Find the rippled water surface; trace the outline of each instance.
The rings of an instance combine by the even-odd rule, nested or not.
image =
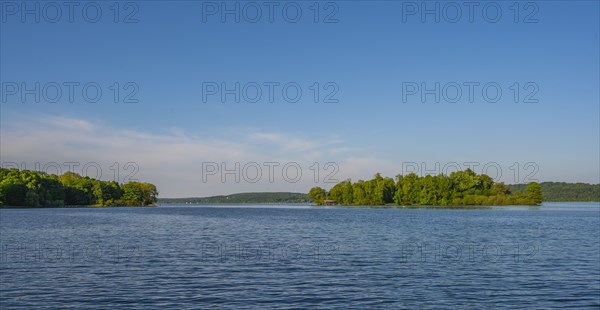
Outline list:
[[[0,209],[1,264],[0,269],[0,305],[1,309],[24,308],[90,307],[165,308],[204,308],[214,306],[230,308],[409,308],[431,309],[446,308],[600,308],[600,205],[596,203],[550,203],[540,207],[508,207],[479,210],[448,210],[381,208],[317,208],[290,206],[163,206],[155,208],[59,209]]]

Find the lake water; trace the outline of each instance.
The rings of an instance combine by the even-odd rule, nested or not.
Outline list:
[[[481,210],[448,210],[381,208],[314,208],[303,206],[164,206],[154,208],[54,209],[0,209],[1,264],[0,269],[0,307],[4,309],[21,308],[94,307],[161,308],[206,308],[214,305],[227,308],[383,308],[437,309],[442,308],[583,308],[598,309],[600,305],[600,205],[596,203],[548,203],[540,207],[506,207]]]

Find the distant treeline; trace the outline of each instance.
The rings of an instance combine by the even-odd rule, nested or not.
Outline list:
[[[600,201],[600,184],[575,183],[555,182],[542,182],[540,185],[545,198],[544,201]],[[507,185],[512,192],[522,192],[526,189],[526,184]]]
[[[241,193],[229,195],[225,195],[206,197],[180,198],[163,198],[159,199],[159,203],[180,203],[203,204],[248,204],[271,203],[275,204],[290,203],[308,203],[310,200],[307,194],[283,192],[255,192],[253,193]]]
[[[492,178],[484,174],[478,175],[468,168],[464,171],[453,172],[449,176],[443,175],[421,177],[413,173],[404,176],[398,175],[395,180],[388,177],[383,177],[378,173],[370,180],[365,181],[361,180],[353,183],[349,180],[338,183],[328,192],[319,187],[313,187],[308,194],[316,204],[371,205],[384,205],[388,204],[405,205],[437,205],[441,206],[458,205],[537,205],[544,201],[540,184],[533,182],[528,184],[522,192],[513,193],[509,187],[503,183],[495,183]]]
[[[143,206],[155,203],[158,193],[155,185],[149,183],[131,182],[122,184],[112,181],[103,181],[81,176],[77,173],[67,172],[59,176],[36,171],[0,168],[0,206],[35,207],[62,207],[68,205],[123,206]]]

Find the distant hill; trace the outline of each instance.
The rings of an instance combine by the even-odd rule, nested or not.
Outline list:
[[[540,184],[544,198],[544,201],[600,201],[600,184],[575,183],[555,182],[542,182]],[[513,184],[508,186],[513,193],[518,192],[524,192],[527,185],[525,184]]]
[[[160,203],[170,203],[183,204],[187,203],[198,204],[249,204],[270,203],[274,204],[293,203],[308,203],[310,200],[307,194],[287,192],[255,192],[251,193],[240,193],[236,194],[205,197],[177,198],[161,198],[157,201]]]

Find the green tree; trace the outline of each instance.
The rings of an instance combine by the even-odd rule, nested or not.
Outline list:
[[[393,203],[396,190],[395,181],[391,178],[387,177],[382,180],[380,187],[382,188],[383,194],[383,202],[386,204]]]
[[[316,186],[318,187],[313,187],[309,192],[309,197],[313,200],[315,204],[319,205],[323,205],[324,204],[325,194],[325,190],[320,187]]]
[[[29,189],[26,194],[25,198],[25,202],[26,206],[36,208],[41,207],[39,195],[35,189]]]
[[[152,204],[156,202],[158,193],[155,186],[152,184],[146,183],[142,183],[133,181],[125,184],[122,186],[123,194],[122,199],[125,204],[130,205],[134,205],[143,206]]]
[[[332,200],[341,203],[343,199],[344,186],[344,182],[340,182],[331,188],[331,189],[328,196],[329,200]]]
[[[353,203],[353,204],[358,205],[368,205],[369,200],[367,196],[367,194],[365,190],[365,182],[362,180],[360,180],[352,184],[352,190],[354,198]]]
[[[383,179],[378,172],[373,179],[366,181],[364,185],[366,200],[367,205],[384,205],[383,183]]]
[[[347,180],[341,183],[343,184],[342,191],[342,203],[347,205],[351,205],[353,202],[354,198],[353,193],[353,189],[352,184],[350,180]]]
[[[481,181],[475,173],[471,169],[467,169],[464,171],[451,172],[450,177],[450,181],[452,185],[453,191],[452,199],[462,198],[466,195],[472,195],[477,193],[477,190],[481,188]]]
[[[395,182],[396,190],[394,196],[394,202],[398,205],[402,205],[404,201],[403,196],[403,176],[401,175],[397,175],[396,178],[396,184]]]
[[[449,177],[445,175],[441,174],[435,177],[437,191],[436,192],[437,204],[442,205],[449,205],[452,201],[452,186]]]
[[[411,173],[404,177],[403,182],[403,188],[402,186],[403,192],[402,196],[403,198],[403,205],[414,205],[419,203],[420,199],[420,194],[419,177],[415,173]]]
[[[511,193],[511,191],[509,187],[502,182],[498,182],[500,183],[496,183],[492,186],[492,190],[491,194],[494,195],[510,195]]]
[[[337,184],[329,191],[328,195],[328,199],[329,199],[341,204],[350,205],[353,203],[353,198],[352,185],[350,180],[346,180]]]
[[[55,175],[51,175],[41,179],[40,183],[40,187],[38,191],[40,204],[44,207],[63,207],[65,198],[65,189],[63,185],[58,181],[58,177]]]
[[[4,184],[0,184],[0,195],[2,199],[4,205],[13,206],[26,206],[26,194],[28,190],[24,184],[20,183],[13,183],[5,182]]]
[[[541,204],[544,198],[542,194],[542,190],[540,184],[536,182],[530,182],[527,187],[526,194],[527,198],[531,200],[536,204]]]
[[[419,198],[418,203],[422,205],[437,205],[437,186],[435,178],[429,175],[419,180],[420,187]]]

